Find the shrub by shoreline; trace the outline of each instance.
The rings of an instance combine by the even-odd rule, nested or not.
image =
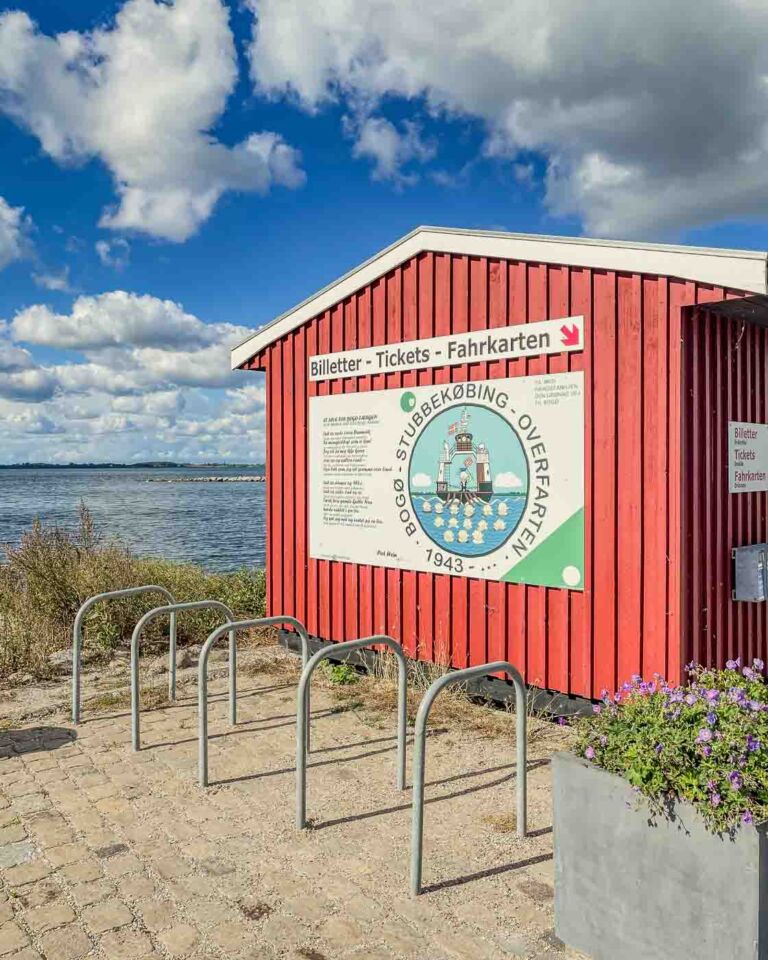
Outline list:
[[[86,508],[81,505],[78,526],[73,532],[37,521],[16,546],[4,545],[4,562],[0,562],[0,681],[20,671],[42,679],[52,673],[49,659],[53,653],[71,648],[72,627],[77,609],[91,595],[127,587],[154,584],[167,588],[178,602],[213,598],[227,604],[238,618],[264,616],[265,604],[265,575],[262,569],[242,568],[231,573],[210,572],[194,564],[177,563],[160,558],[136,556],[119,541],[102,537]],[[96,605],[87,615],[84,627],[84,652],[90,656],[95,650],[107,654],[130,637],[134,625],[144,612],[165,602],[162,595],[149,594]],[[200,643],[222,619],[215,612],[195,611],[178,617],[178,643]],[[167,623],[160,617],[147,630],[148,641],[160,639],[167,631]]]

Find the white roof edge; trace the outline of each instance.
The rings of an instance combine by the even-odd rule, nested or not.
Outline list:
[[[259,329],[231,350],[232,369],[237,369],[270,344],[307,321],[393,269],[413,256],[425,251],[526,261],[674,277],[751,293],[768,294],[768,252],[722,249],[556,236],[534,235],[423,226],[416,229],[293,308]]]

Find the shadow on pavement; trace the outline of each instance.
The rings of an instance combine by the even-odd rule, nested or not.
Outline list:
[[[36,752],[46,752],[55,750],[76,740],[78,735],[75,730],[61,727],[41,726],[32,728],[10,729],[0,733],[0,750],[6,751],[10,750],[12,754],[26,754]]]

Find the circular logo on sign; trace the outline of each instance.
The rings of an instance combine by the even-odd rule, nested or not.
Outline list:
[[[416,439],[409,465],[409,493],[415,515],[424,533],[442,549],[464,557],[482,556],[498,549],[511,537],[523,517],[528,497],[529,477],[528,462],[521,442],[514,428],[504,417],[485,407],[473,403],[449,408],[431,420]]]
[[[416,401],[415,395],[410,391],[402,394],[400,401],[401,408],[404,412],[408,412],[412,411],[415,405]]]

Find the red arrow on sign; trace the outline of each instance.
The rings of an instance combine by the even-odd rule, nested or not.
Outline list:
[[[579,342],[579,327],[574,323],[570,328],[565,325],[562,326],[560,331],[563,336],[562,341],[563,346],[578,346]]]

